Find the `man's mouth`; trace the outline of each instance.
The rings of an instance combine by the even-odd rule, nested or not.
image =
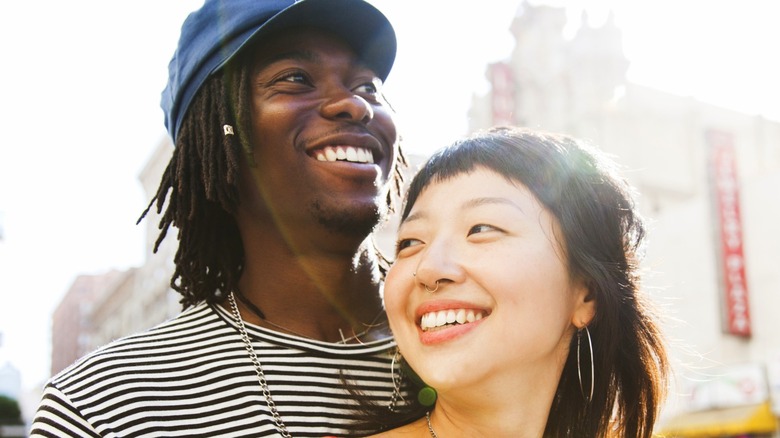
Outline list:
[[[369,149],[352,146],[326,146],[326,147],[312,151],[311,155],[319,161],[333,162],[342,161],[356,163],[368,163],[372,164],[375,162],[373,152]]]
[[[420,327],[424,332],[436,330],[450,326],[465,324],[480,320],[486,315],[483,311],[471,309],[450,309],[445,310],[430,312],[423,315],[420,322]]]

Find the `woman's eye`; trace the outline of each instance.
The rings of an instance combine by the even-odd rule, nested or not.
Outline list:
[[[421,241],[420,241],[416,239],[401,239],[397,242],[396,247],[396,255],[405,249],[421,244]]]
[[[486,232],[491,231],[498,230],[498,228],[485,224],[480,224],[472,226],[469,230],[468,233],[469,236],[474,234]]]

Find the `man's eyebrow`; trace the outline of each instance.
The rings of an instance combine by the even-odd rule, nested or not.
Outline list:
[[[315,52],[308,50],[292,50],[290,51],[282,52],[266,58],[260,59],[258,64],[265,66],[276,62],[288,60],[293,60],[317,63],[321,62],[321,57]]]
[[[292,60],[293,61],[306,62],[318,64],[322,64],[324,62],[322,56],[317,52],[305,49],[296,49],[283,52],[257,60],[256,64],[261,70],[262,69],[276,62]],[[364,60],[355,57],[352,61],[355,67],[371,71],[375,76],[376,74],[373,70]]]

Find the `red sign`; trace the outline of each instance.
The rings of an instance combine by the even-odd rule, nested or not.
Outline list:
[[[495,126],[510,125],[514,125],[515,94],[514,96],[514,79],[512,67],[506,63],[495,63],[490,65],[490,74],[492,89],[491,98],[492,124]]]
[[[707,138],[709,144],[712,181],[713,185],[713,197],[719,229],[720,261],[725,309],[726,325],[725,329],[729,333],[746,337],[751,335],[748,289],[746,279],[739,192],[734,144],[732,136],[728,133],[716,131],[708,131]]]

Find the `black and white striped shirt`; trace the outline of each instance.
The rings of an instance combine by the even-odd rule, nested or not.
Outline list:
[[[221,307],[202,304],[185,311],[174,319],[145,332],[118,340],[84,357],[49,381],[32,425],[31,436],[80,437],[256,437],[279,436],[263,395],[257,375],[231,315]],[[276,332],[252,325],[246,326],[261,362],[271,394],[284,423],[293,437],[346,436],[355,401],[343,385],[344,377],[377,403],[389,403],[393,389],[390,366],[395,343],[390,339],[361,344],[335,344],[310,340]]]

